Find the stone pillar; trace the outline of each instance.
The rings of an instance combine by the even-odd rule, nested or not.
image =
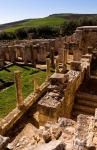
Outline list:
[[[50,54],[51,63],[51,67],[54,68],[54,49],[55,48],[51,47]]]
[[[68,55],[67,57],[68,54],[66,49],[64,50],[63,48],[63,64],[66,64],[67,63],[67,59]]]
[[[67,54],[68,56],[67,49],[64,50],[63,48],[63,64],[62,62],[63,71],[61,72],[65,73],[67,69],[67,56],[68,58]]]
[[[38,43],[37,45],[33,45],[33,53],[34,63],[35,67],[36,65],[39,61],[38,56],[38,51],[40,47]]]
[[[55,67],[55,72],[58,73],[59,73],[59,57],[57,55]]]
[[[24,51],[24,64],[27,64],[28,63],[27,56],[27,44],[26,46],[22,46],[22,47]]]
[[[33,67],[36,68],[36,67],[35,54],[35,50],[32,45],[30,45],[31,57],[31,62]]]
[[[48,57],[46,63],[47,65],[47,79],[49,79],[51,73],[50,72],[50,63],[51,65],[50,60]]]
[[[73,60],[76,61],[80,61],[81,57],[81,51],[76,43],[75,45],[74,43],[73,48]]]
[[[4,67],[4,60],[2,59],[0,59],[0,67]]]
[[[22,87],[21,76],[20,71],[15,71],[15,77],[16,85],[16,89],[17,103],[17,107],[20,109],[22,109],[24,105],[24,102],[22,92]]]
[[[9,50],[9,54],[10,60],[12,63],[15,63],[15,58],[16,56],[15,51],[13,46],[8,46]]]
[[[34,92],[40,91],[39,90],[39,88],[38,79],[36,78],[33,79],[34,83]]]
[[[76,61],[80,61],[81,57],[80,51],[78,50],[74,50],[73,53],[73,60]]]

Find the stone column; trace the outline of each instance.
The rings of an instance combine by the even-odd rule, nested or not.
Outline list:
[[[0,59],[0,67],[4,67],[4,60],[2,59]]]
[[[34,65],[35,67],[38,62],[39,61],[38,56],[38,51],[40,47],[38,43],[37,45],[33,45],[33,57],[34,61]]]
[[[15,63],[15,58],[16,56],[15,51],[13,46],[8,46],[9,50],[10,61],[13,63]]]
[[[59,57],[57,55],[55,67],[55,72],[58,73],[59,73]]]
[[[22,109],[24,105],[24,102],[22,92],[22,87],[21,76],[20,71],[15,71],[15,77],[16,85],[16,89],[17,103],[17,107],[20,109]]]
[[[73,48],[73,60],[76,61],[80,61],[81,57],[81,51],[76,43],[75,45],[74,43]]]
[[[50,72],[50,63],[51,65],[50,60],[48,57],[46,63],[47,67],[47,79],[49,79],[51,73]]]
[[[33,79],[34,83],[34,92],[38,92],[39,90],[39,88],[38,79],[36,78]]]
[[[74,49],[73,52],[73,61],[78,61],[78,55],[77,50]]]
[[[63,48],[63,64],[66,64],[67,63],[67,59],[68,55],[67,57],[68,54],[66,49],[64,50]]]
[[[24,64],[27,64],[28,63],[27,54],[27,44],[26,46],[22,46],[22,47],[24,51]]]
[[[51,63],[51,67],[54,68],[54,49],[55,48],[51,47],[50,54]]]
[[[68,58],[67,54],[68,56],[67,49],[64,50],[63,48],[63,61],[62,65],[63,69],[63,73],[65,73],[67,69],[67,56]]]
[[[33,67],[36,68],[36,67],[35,54],[34,55],[35,50],[32,45],[30,45],[31,57],[31,62]]]

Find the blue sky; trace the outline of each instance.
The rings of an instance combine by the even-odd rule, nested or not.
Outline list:
[[[48,16],[49,14],[58,13],[97,13],[97,0],[0,0],[0,24],[15,21],[30,18],[36,18]]]

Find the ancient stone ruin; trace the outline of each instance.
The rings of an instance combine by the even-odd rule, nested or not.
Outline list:
[[[21,75],[19,71],[15,72],[16,87],[17,103],[17,107],[4,118],[0,122],[0,149],[2,150],[6,149],[13,150],[97,150],[97,88],[97,78],[96,74],[97,68],[93,66],[97,59],[97,48],[96,41],[97,31],[97,27],[79,27],[73,35],[68,37],[62,37],[55,39],[49,40],[21,41],[17,46],[17,40],[12,43],[1,43],[0,60],[0,66],[2,67],[5,62],[8,61],[12,63],[18,63],[33,64],[34,68],[36,63],[41,63],[45,62],[47,67],[46,66],[47,77],[45,82],[39,87],[37,84],[37,79],[34,79],[34,92],[32,93],[24,100],[22,94],[22,90]],[[54,71],[53,73],[51,73],[52,67]]]

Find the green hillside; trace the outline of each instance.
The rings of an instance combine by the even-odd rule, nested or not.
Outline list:
[[[10,32],[12,32],[16,30],[17,29],[22,28],[26,28],[24,27],[28,28],[26,27],[31,27],[46,26],[60,26],[63,22],[64,24],[64,18],[58,17],[47,17],[45,18],[33,19],[20,24],[16,25],[12,27],[6,28],[5,31]]]
[[[97,14],[76,14],[66,13],[62,13],[60,14],[54,14],[47,17],[36,19],[27,19],[20,21],[6,24],[2,25],[0,25],[0,30],[3,30],[8,32],[12,32],[16,30],[16,29],[28,27],[32,27],[45,26],[58,26],[62,25],[65,21],[77,20],[84,19],[88,19],[86,18],[91,19],[97,20]]]

